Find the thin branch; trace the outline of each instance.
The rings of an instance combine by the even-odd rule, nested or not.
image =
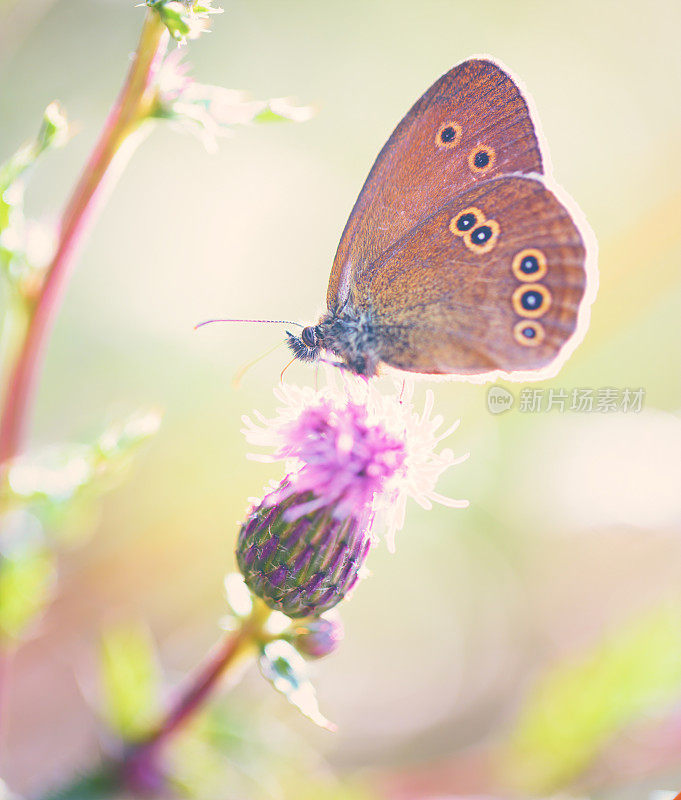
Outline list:
[[[79,247],[106,195],[106,190],[112,186],[136,144],[141,123],[147,116],[154,98],[154,82],[168,39],[167,31],[157,12],[148,10],[139,42],[125,83],[62,216],[58,245],[33,304],[25,336],[8,382],[0,422],[0,465],[5,465],[18,454],[22,446],[35,387],[42,362],[44,349]]]
[[[264,604],[257,601],[251,615],[242,621],[238,629],[229,633],[214,649],[181,691],[158,726],[147,738],[131,747],[123,757],[119,772],[122,784],[132,790],[147,792],[159,791],[164,786],[165,778],[161,761],[164,744],[179,733],[192,718],[205,707],[206,702],[227,674],[231,673],[234,679],[240,677],[237,668],[246,658],[254,653],[258,642],[263,637],[263,626],[271,612]]]
[[[241,621],[237,629],[229,632],[208,655],[205,661],[189,679],[155,729],[144,739],[128,747],[119,761],[106,761],[74,781],[51,790],[42,796],[42,800],[77,800],[113,797],[125,791],[138,795],[165,795],[168,788],[168,779],[163,762],[164,746],[185,727],[206,706],[209,699],[228,676],[232,685],[241,677],[243,669],[257,651],[258,644],[268,637],[263,629],[272,611],[263,603],[255,599],[253,610],[249,616]]]

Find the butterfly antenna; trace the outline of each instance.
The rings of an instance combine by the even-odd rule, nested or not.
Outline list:
[[[305,326],[300,323],[284,320],[254,319],[220,319],[211,319],[200,322],[194,326],[195,330],[209,324],[220,322],[252,323],[283,324],[295,325],[304,329]]]
[[[276,344],[255,358],[244,364],[237,370],[232,380],[232,387],[236,389],[240,388],[241,382],[244,376],[248,370],[279,347],[286,343],[282,341]]]
[[[289,367],[293,364],[297,357],[298,356],[294,356],[286,365],[283,369],[280,374],[280,383],[283,383],[283,378],[284,374]]]

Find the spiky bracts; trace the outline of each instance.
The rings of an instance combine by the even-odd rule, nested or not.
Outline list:
[[[367,514],[336,519],[328,508],[320,508],[290,523],[286,513],[294,504],[311,500],[312,493],[302,496],[292,495],[278,505],[270,506],[261,503],[249,516],[240,531],[237,548],[237,561],[246,583],[252,591],[274,609],[293,617],[317,616],[330,609],[340,602],[356,583],[370,546],[369,518]]]

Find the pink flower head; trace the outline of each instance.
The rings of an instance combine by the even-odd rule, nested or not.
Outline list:
[[[318,405],[310,407],[296,419],[283,427],[282,432],[285,442],[276,454],[281,459],[293,458],[301,462],[301,467],[290,475],[288,484],[268,496],[268,503],[274,505],[294,494],[301,495],[310,491],[315,498],[290,508],[286,517],[291,521],[323,506],[330,506],[334,517],[339,520],[351,516],[360,517],[372,504],[374,499],[403,465],[406,457],[405,445],[380,426],[369,424],[367,408],[350,402],[340,409],[324,397]]]
[[[412,407],[413,386],[383,396],[372,383],[346,378],[341,389],[334,384],[332,375],[328,374],[327,386],[319,391],[284,384],[274,392],[283,405],[272,420],[256,412],[257,423],[246,416],[244,433],[250,443],[273,448],[273,455],[256,457],[265,461],[282,461],[286,463],[287,477],[261,501],[267,507],[294,498],[284,513],[290,522],[325,507],[335,519],[381,517],[387,532],[388,544],[392,550],[394,534],[403,526],[406,500],[409,495],[425,508],[431,508],[433,501],[452,507],[465,507],[468,502],[449,499],[436,493],[434,488],[443,470],[467,457],[455,459],[450,449],[436,452],[436,445],[454,430],[459,423],[437,436],[443,420],[440,416],[431,417],[434,396],[428,390],[424,411],[419,415]]]

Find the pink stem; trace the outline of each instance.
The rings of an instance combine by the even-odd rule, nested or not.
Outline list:
[[[163,769],[159,761],[163,745],[183,728],[186,723],[203,707],[206,700],[214,691],[227,671],[235,666],[236,662],[251,649],[262,635],[262,626],[271,613],[263,604],[258,603],[249,617],[243,621],[238,629],[230,633],[218,644],[178,696],[157,728],[145,739],[130,749],[124,757],[121,767],[122,780],[132,791],[158,791],[164,784]]]
[[[12,654],[10,650],[0,648],[0,756],[2,756],[7,728],[7,720],[8,714],[7,707],[9,674],[11,665]],[[0,758],[0,775],[2,775],[2,762]]]
[[[246,639],[250,636],[251,630],[244,626],[237,632],[229,636],[215,648],[214,652],[210,654],[205,664],[201,665],[188,687],[177,699],[169,711],[164,721],[150,738],[147,744],[157,745],[171,737],[196,711],[213,690],[225,671],[233,662],[242,649]]]
[[[168,34],[157,13],[148,10],[137,49],[121,92],[107,119],[99,140],[92,153],[62,215],[58,245],[35,300],[25,336],[16,359],[7,387],[0,419],[0,465],[7,465],[21,449],[35,387],[42,362],[44,349],[79,247],[105,197],[107,188],[111,188],[133,148],[122,146],[136,130],[148,113],[154,98],[154,80],[167,44]]]

